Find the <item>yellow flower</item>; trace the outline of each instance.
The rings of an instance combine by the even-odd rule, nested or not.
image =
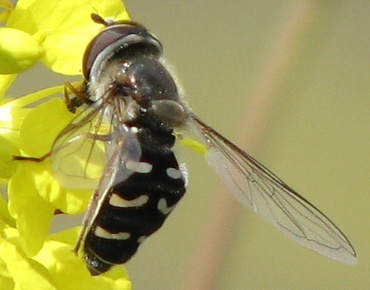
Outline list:
[[[8,202],[0,196],[0,289],[131,289],[131,284],[123,267],[117,267],[103,275],[92,277],[85,267],[83,258],[76,255],[73,250],[80,229],[76,228],[53,235],[48,235],[49,227],[56,210],[68,214],[74,214],[86,211],[93,190],[66,188],[55,176],[55,172],[51,169],[50,158],[46,158],[40,162],[13,160],[16,155],[40,157],[50,152],[54,141],[63,128],[76,116],[68,111],[62,99],[64,85],[43,90],[14,100],[0,99],[0,185],[7,185]],[[130,19],[123,3],[119,0],[102,1],[98,0],[19,0],[14,8],[8,0],[0,0],[0,21],[6,20],[5,27],[0,27],[0,98],[4,95],[17,74],[28,69],[39,61],[55,72],[67,75],[80,75],[83,53],[90,40],[102,29],[102,25],[92,21],[90,17],[91,13],[97,13],[104,18]]]
[[[16,219],[17,225],[21,235],[24,239],[23,249],[31,255],[37,253],[45,239],[53,214],[56,209],[68,214],[75,214],[85,211],[91,196],[91,190],[73,190],[64,188],[54,177],[54,172],[52,172],[49,157],[41,162],[23,161],[13,161],[18,165],[11,177],[8,185],[9,205],[10,214]],[[48,153],[53,143],[58,134],[72,119],[75,116],[69,112],[61,99],[55,98],[47,102],[32,109],[27,109],[19,130],[18,140],[19,150],[22,155],[39,157]],[[16,108],[18,103],[34,96],[33,94],[14,101],[6,105]],[[37,95],[42,96],[44,91],[40,91]],[[46,92],[51,91],[48,88]],[[12,174],[8,172],[7,175]]]
[[[73,252],[74,243],[79,232],[79,228],[70,229],[54,235],[50,235],[39,252],[33,257],[29,257],[22,249],[19,245],[19,233],[16,229],[4,224],[0,224],[0,285],[2,290],[21,289],[70,290],[79,289],[102,290],[108,290],[112,289],[123,290],[131,289],[131,283],[128,279],[127,273],[123,267],[118,267],[114,268],[103,276],[99,277],[92,277],[86,268],[82,259],[76,256]]]
[[[40,60],[55,72],[67,75],[80,75],[82,58],[86,46],[102,27],[91,21],[90,15],[97,12],[104,18],[128,19],[129,17],[124,5],[121,1],[81,0],[19,0],[13,10],[9,0],[0,0],[0,10],[5,9],[0,18],[8,18],[4,27],[0,27],[0,74],[7,74],[0,77],[0,98],[14,79],[14,75],[30,68]]]

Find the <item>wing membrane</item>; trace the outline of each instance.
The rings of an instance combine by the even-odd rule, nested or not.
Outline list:
[[[98,213],[104,201],[112,186],[120,181],[124,180],[133,173],[126,168],[125,163],[128,161],[139,161],[141,154],[140,145],[138,141],[130,131],[127,131],[123,134],[117,131],[112,134],[119,134],[121,138],[113,138],[107,147],[107,165],[96,189],[91,201],[87,212],[85,215],[83,223],[83,228],[76,246],[75,251],[78,252]]]
[[[133,172],[124,165],[128,161],[138,161],[141,156],[141,146],[136,136],[124,122],[125,104],[123,99],[112,94],[111,90],[107,90],[102,98],[93,103],[84,104],[79,115],[57,136],[51,155],[53,169],[58,180],[64,187],[91,189],[95,190],[84,218],[82,231],[79,237],[75,250],[79,251],[93,223],[113,185],[117,184],[127,179]]]
[[[131,133],[129,129],[122,120],[125,105],[121,98],[115,98],[109,91],[99,100],[91,104],[85,104],[81,109],[82,112],[58,135],[54,144],[51,154],[52,167],[56,177],[63,187],[78,189],[96,189],[100,181],[101,177],[107,174],[107,167],[113,166],[114,161],[108,161],[113,156],[122,161],[124,150],[128,150],[131,155],[131,159],[139,159],[141,152],[140,145],[136,138],[135,134]],[[117,184],[127,178],[127,172],[120,170],[116,174],[114,181]]]
[[[229,188],[235,197],[241,202],[249,206],[262,217],[296,242],[322,255],[347,264],[354,264],[357,260],[355,251],[346,237],[334,223],[318,209],[301,196],[265,167],[248,154],[239,148],[195,116],[193,116],[195,130],[204,137],[209,148],[206,154],[207,161]]]
[[[54,144],[51,156],[52,167],[56,177],[62,186],[77,189],[81,188],[88,189],[95,189],[106,165],[106,146],[112,137],[112,132],[110,123],[104,117],[109,107],[102,104],[94,103],[80,113],[58,136]],[[120,143],[112,143],[117,145]]]

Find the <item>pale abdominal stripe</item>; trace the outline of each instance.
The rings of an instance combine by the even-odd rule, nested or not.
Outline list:
[[[128,170],[133,171],[138,173],[142,173],[146,174],[151,172],[153,167],[153,165],[147,162],[137,162],[130,160],[128,160],[125,165]]]
[[[174,207],[175,206],[171,206],[169,207],[165,198],[161,198],[158,202],[157,208],[163,215],[167,215]]]
[[[112,233],[111,233],[99,226],[97,226],[94,232],[94,233],[97,237],[106,238],[104,239],[122,240],[128,240],[131,236],[132,235],[128,232]]]
[[[139,207],[144,205],[149,199],[148,195],[142,195],[132,200],[128,200],[124,199],[118,195],[114,193],[113,193],[109,200],[109,204],[116,207],[126,208],[129,207]]]
[[[128,232],[111,233],[99,226],[97,226],[94,232],[95,236],[106,239],[115,240],[127,240],[131,238],[131,234]],[[141,236],[136,241],[140,244],[148,237],[145,235]]]
[[[166,172],[168,176],[169,177],[173,179],[178,179],[182,178],[182,173],[179,169],[173,168],[168,168],[167,167]]]

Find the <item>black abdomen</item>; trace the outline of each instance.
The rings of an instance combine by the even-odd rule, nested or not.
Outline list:
[[[85,258],[91,273],[96,275],[105,272],[114,265],[125,263],[134,255],[141,242],[161,227],[164,221],[173,208],[185,193],[185,178],[174,155],[172,148],[174,143],[174,137],[171,130],[163,128],[151,120],[145,123],[145,118],[132,125],[138,129],[137,135],[140,141],[142,154],[139,162],[128,162],[126,166],[127,170],[135,171],[126,180],[113,186],[106,197],[100,210],[86,237],[84,245]]]

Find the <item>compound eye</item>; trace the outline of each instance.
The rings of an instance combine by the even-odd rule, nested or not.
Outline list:
[[[145,29],[145,28],[134,23],[131,24],[127,23],[122,24],[118,23],[107,27],[102,31],[90,42],[85,51],[83,62],[83,74],[86,80],[90,79],[91,74],[96,73],[96,71],[99,67],[116,53],[128,47],[129,45],[137,43],[147,43],[153,45],[156,49],[158,54],[162,54],[162,46],[158,40]]]
[[[89,75],[92,67],[95,61],[100,54],[107,49],[113,44],[129,35],[133,34],[134,35],[138,33],[143,28],[139,28],[132,26],[126,25],[117,25],[109,27],[109,26],[101,32],[90,42],[85,51],[83,62],[83,72],[85,79],[89,79]],[[111,49],[111,53],[113,53],[115,49]]]

